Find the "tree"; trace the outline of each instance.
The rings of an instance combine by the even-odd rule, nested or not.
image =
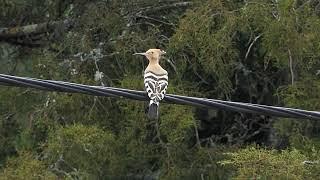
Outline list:
[[[210,0],[176,1],[124,1],[86,0],[76,1],[48,0],[44,1],[0,0],[0,73],[10,74],[96,85],[138,89],[143,90],[142,74],[147,62],[131,55],[135,52],[145,51],[151,47],[162,48],[167,51],[167,57],[160,62],[169,73],[169,93],[263,104],[300,108],[310,110],[319,110],[319,75],[320,35],[319,2],[294,0],[264,1],[260,0],[240,1]],[[97,179],[107,176],[111,177],[167,179],[188,177],[201,178],[221,178],[261,176],[275,174],[279,177],[287,177],[278,170],[285,165],[297,165],[298,170],[290,169],[293,178],[316,177],[317,173],[319,122],[276,118],[264,116],[194,108],[176,105],[161,105],[161,117],[159,121],[151,121],[145,118],[145,103],[130,100],[96,97],[86,95],[39,91],[21,88],[0,88],[0,146],[1,172],[8,177],[24,178],[24,174],[36,174],[43,176],[65,178],[86,178]],[[265,155],[261,166],[250,170],[248,164],[258,164],[259,155]],[[251,143],[258,144],[264,148],[244,148]],[[310,167],[299,163],[301,161],[311,161]],[[39,171],[23,168],[27,166],[38,167]],[[220,165],[228,159],[232,166]],[[260,169],[278,167],[264,172]],[[279,152],[273,149],[290,149]],[[230,158],[225,152],[233,153]],[[246,163],[242,159],[251,160]],[[18,160],[23,162],[20,166]]]

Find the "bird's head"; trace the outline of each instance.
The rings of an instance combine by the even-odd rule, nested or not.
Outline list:
[[[149,50],[143,53],[134,53],[134,55],[143,55],[150,61],[154,61],[158,62],[160,59],[162,55],[166,54],[166,52],[160,49],[149,49]]]

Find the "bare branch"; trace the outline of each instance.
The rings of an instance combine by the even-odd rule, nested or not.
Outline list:
[[[158,11],[171,9],[174,8],[179,8],[191,6],[194,3],[190,1],[186,1],[188,2],[179,2],[167,5],[166,5],[155,7],[154,6],[141,9],[140,11],[144,13],[142,14],[150,14]]]
[[[195,122],[194,126],[196,138],[196,143],[198,147],[202,147],[201,146],[199,135],[198,128]]]
[[[262,36],[262,34],[258,34],[260,35],[256,36],[250,45],[247,51],[245,57],[245,61],[247,59],[252,47],[257,40]]]
[[[154,18],[142,15],[137,15],[137,17],[151,20],[157,22],[171,26],[175,26],[175,24],[167,22]]]
[[[57,28],[58,27],[63,27],[68,28],[72,27],[73,21],[68,19],[67,20],[59,21],[46,22],[44,23],[34,24],[18,27],[4,28],[0,28],[0,40],[7,40],[12,38],[16,38],[24,36],[26,36],[51,32]]]
[[[164,57],[162,57],[163,59],[167,61],[174,70],[177,75],[177,69],[173,62],[168,58]]]
[[[293,66],[293,62],[292,55],[290,49],[288,49],[289,59],[289,65],[291,76],[291,83],[293,86],[294,82],[294,77]]]

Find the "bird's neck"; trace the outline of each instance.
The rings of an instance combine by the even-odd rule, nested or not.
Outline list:
[[[153,58],[151,59],[149,59],[149,66],[155,66],[159,65],[159,59]]]
[[[151,62],[150,60],[149,65],[150,66],[159,66],[159,63],[157,62]]]
[[[166,74],[167,72],[160,66],[158,61],[149,61],[149,64],[145,70],[145,72],[152,72],[156,74]]]

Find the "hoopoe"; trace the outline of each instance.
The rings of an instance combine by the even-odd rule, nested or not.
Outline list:
[[[149,98],[150,98],[148,113],[148,117],[151,119],[158,119],[159,115],[158,111],[159,105],[159,103],[165,96],[168,84],[168,75],[167,71],[160,66],[159,62],[162,55],[166,53],[165,51],[158,49],[150,49],[144,53],[136,53],[133,55],[143,55],[149,60],[149,64],[145,70],[144,73],[144,86]]]

